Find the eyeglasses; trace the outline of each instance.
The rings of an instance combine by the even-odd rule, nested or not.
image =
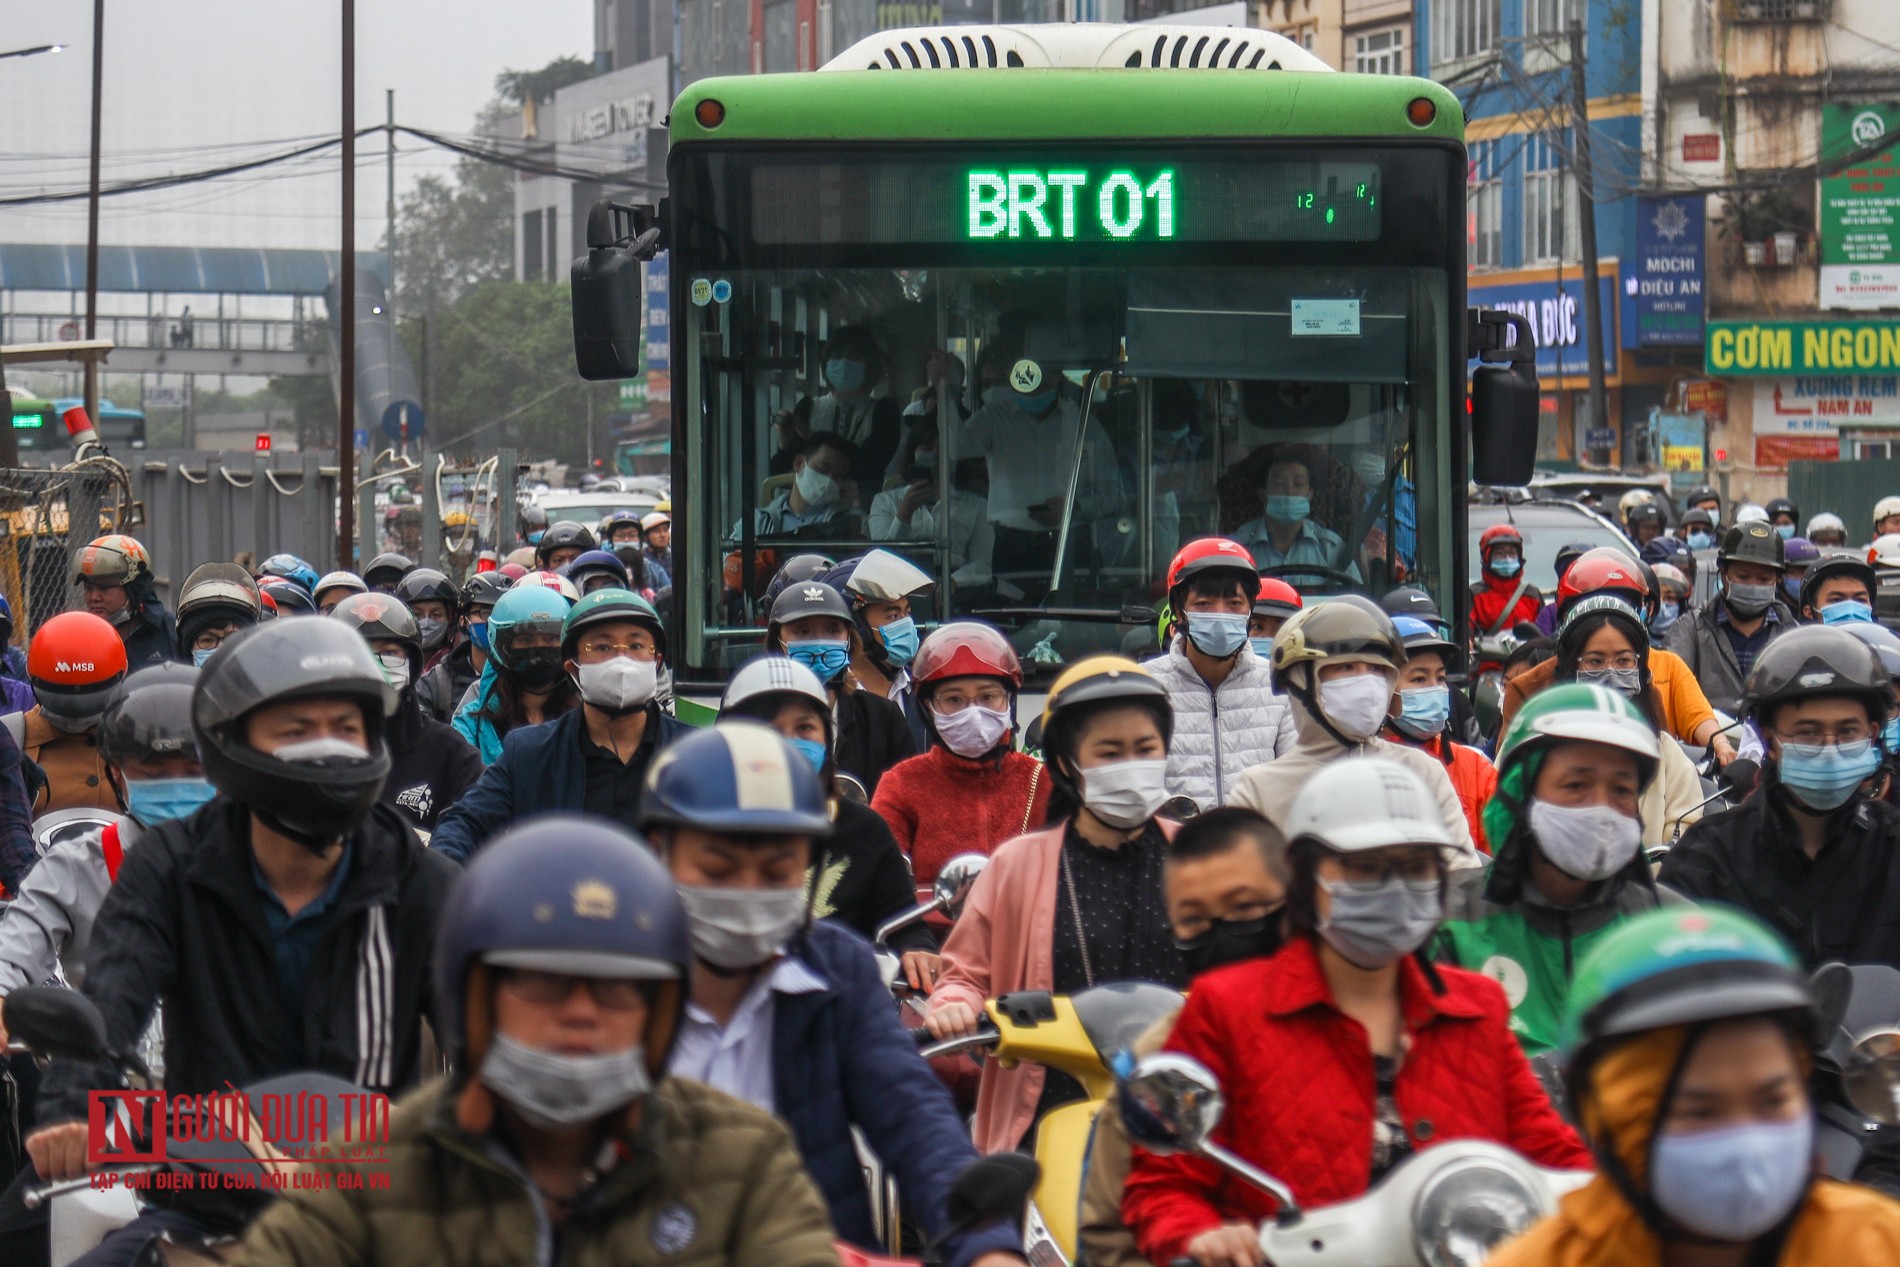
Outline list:
[[[1337,860],[1345,884],[1354,888],[1377,888],[1396,877],[1414,889],[1427,890],[1437,887],[1441,883],[1442,865],[1435,853],[1421,853],[1415,856],[1394,860],[1376,860],[1360,856],[1342,855]]]
[[[1869,743],[1875,734],[1872,729],[1859,722],[1846,722],[1831,732],[1818,724],[1798,725],[1793,732],[1774,732],[1783,743],[1813,747],[1820,747],[1830,742],[1842,748]]]
[[[578,650],[584,656],[595,661],[622,656],[640,660],[652,660],[657,654],[657,648],[650,644],[632,644],[604,641],[589,641],[579,644]]]
[[[595,1004],[604,1010],[628,1011],[644,1005],[646,982],[633,979],[587,977],[523,969],[510,969],[503,979],[509,991],[525,1002],[549,1006],[564,1004],[578,987],[585,987]]]
[[[1592,654],[1581,657],[1578,664],[1580,670],[1588,672],[1600,672],[1608,670],[1625,671],[1636,671],[1642,666],[1639,657],[1633,653],[1622,653],[1614,656]]]
[[[931,706],[938,715],[949,715],[960,712],[972,704],[995,711],[1002,711],[1008,709],[1009,699],[1008,693],[1000,689],[981,691],[972,697],[954,693],[939,693],[931,698]]]

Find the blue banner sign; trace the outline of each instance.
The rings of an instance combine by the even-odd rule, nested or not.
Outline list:
[[[1585,298],[1580,275],[1488,285],[1481,276],[1468,279],[1468,302],[1474,306],[1513,312],[1528,319],[1537,341],[1536,366],[1540,377],[1586,375],[1588,371]],[[1617,374],[1617,299],[1615,278],[1600,274],[1598,281],[1604,343],[1602,361],[1605,375]]]

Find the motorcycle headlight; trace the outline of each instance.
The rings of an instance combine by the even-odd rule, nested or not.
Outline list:
[[[1492,1162],[1475,1160],[1438,1174],[1421,1190],[1414,1204],[1414,1234],[1427,1267],[1476,1267],[1503,1241],[1517,1235],[1545,1213],[1542,1201],[1522,1176]]]

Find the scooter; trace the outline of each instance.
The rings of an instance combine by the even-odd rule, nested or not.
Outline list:
[[[979,1158],[968,1165],[960,1174],[947,1195],[946,1206],[950,1224],[924,1247],[921,1259],[875,1254],[843,1241],[834,1242],[842,1267],[941,1267],[946,1241],[971,1229],[1008,1220],[1021,1224],[1027,1200],[1039,1174],[1035,1161],[1017,1154],[1005,1154]]]
[[[1021,992],[1002,996],[986,1004],[987,1017],[973,1034],[924,1046],[926,1057],[981,1050],[1007,1066],[1027,1060],[1067,1074],[1082,1084],[1086,1099],[1058,1107],[1044,1116],[1036,1131],[1034,1155],[1042,1171],[1027,1210],[1024,1253],[1035,1267],[1055,1267],[1075,1261],[1084,1163],[1096,1115],[1117,1086],[1112,1063],[1155,1024],[1179,1011],[1185,996],[1169,987],[1143,982],[1101,984],[1068,998],[1043,992]]]
[[[1141,1060],[1121,1088],[1119,1104],[1130,1139],[1153,1153],[1191,1153],[1204,1157],[1273,1198],[1278,1212],[1259,1226],[1260,1248],[1273,1267],[1476,1267],[1498,1246],[1554,1210],[1559,1197],[1589,1181],[1588,1171],[1559,1171],[1537,1166],[1511,1150],[1484,1140],[1454,1140],[1412,1155],[1359,1198],[1311,1211],[1303,1209],[1285,1183],[1218,1145],[1209,1138],[1222,1117],[1225,1102],[1217,1079],[1197,1060],[1175,1053],[1160,1053]],[[1191,1259],[1178,1259],[1172,1267],[1191,1267]]]
[[[1812,974],[1814,991],[1824,1016],[1839,1017],[1818,1057],[1814,1087],[1817,1117],[1816,1147],[1828,1176],[1873,1187],[1890,1195],[1900,1195],[1900,971],[1890,966],[1828,963]]]
[[[966,853],[953,856],[942,866],[934,880],[931,899],[884,922],[876,931],[874,942],[879,969],[894,996],[920,1016],[924,1013],[923,994],[913,990],[903,974],[900,955],[888,946],[889,939],[900,931],[932,918],[940,918],[953,923],[960,914],[978,878],[989,862],[986,854]]]

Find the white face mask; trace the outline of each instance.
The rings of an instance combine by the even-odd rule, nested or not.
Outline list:
[[[1011,719],[1008,711],[989,709],[973,703],[956,712],[949,714],[934,714],[933,718],[937,732],[951,752],[970,759],[981,757],[993,751],[1010,729]]]
[[[1630,863],[1640,845],[1640,822],[1611,807],[1601,805],[1565,807],[1533,799],[1530,806],[1529,823],[1544,854],[1559,870],[1578,879],[1595,882],[1612,876]]]
[[[1130,830],[1152,819],[1168,798],[1165,786],[1166,759],[1138,760],[1120,761],[1080,771],[1082,800],[1088,810],[1108,826]]]
[[[352,761],[366,759],[370,754],[366,748],[350,740],[338,737],[326,737],[303,741],[281,747],[269,754],[279,760],[294,764],[318,764],[340,760]]]
[[[795,485],[801,497],[813,508],[827,508],[836,500],[839,490],[837,480],[807,463],[795,476]]]
[[[1319,688],[1319,705],[1327,720],[1348,739],[1363,743],[1377,734],[1387,715],[1393,691],[1391,680],[1381,673],[1355,675],[1321,682]]]
[[[658,662],[632,659],[626,656],[616,656],[606,661],[578,666],[577,681],[583,702],[608,712],[623,712],[644,707],[653,699],[656,691]]]
[[[406,652],[393,652],[379,653],[377,657],[385,678],[394,689],[400,693],[407,689],[411,679],[411,666]]]
[[[678,892],[688,917],[688,930],[696,955],[712,964],[730,971],[740,971],[761,965],[777,956],[804,924],[808,916],[805,888],[742,889],[681,884]]]

